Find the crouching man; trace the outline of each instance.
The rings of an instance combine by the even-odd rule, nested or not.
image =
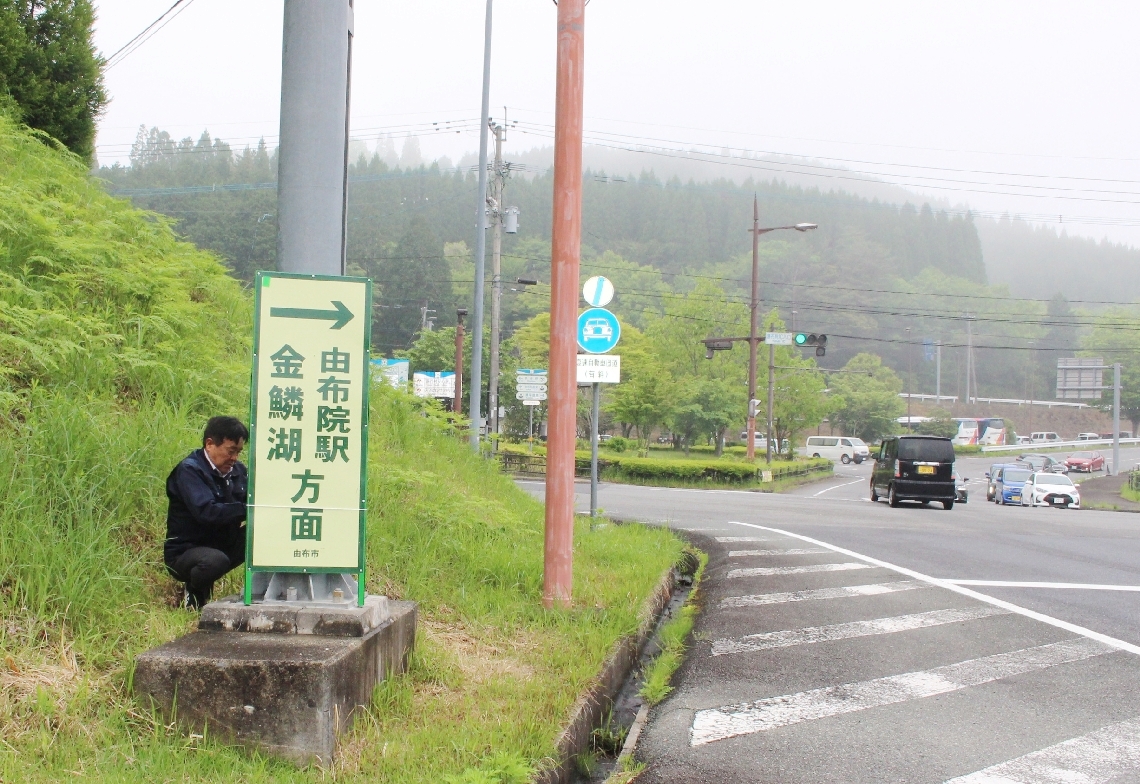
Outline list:
[[[184,584],[183,607],[198,609],[210,601],[214,581],[245,562],[247,469],[238,459],[250,434],[247,429],[237,418],[221,416],[208,420],[203,436],[203,447],[193,452],[174,468],[167,480],[166,488],[169,501],[164,557],[165,566],[175,578]]]

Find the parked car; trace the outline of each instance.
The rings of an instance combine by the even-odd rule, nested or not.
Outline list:
[[[1078,441],[1101,440],[1101,436],[1097,433],[1079,433],[1076,439]]]
[[[1049,506],[1059,508],[1080,508],[1080,496],[1077,486],[1067,477],[1050,473],[1034,472],[1026,482],[1023,489],[1021,502],[1023,506]]]
[[[1032,474],[1032,469],[1022,465],[1009,465],[1002,468],[995,490],[995,501],[998,505],[1015,504],[1020,504],[1023,498],[1024,486],[1026,482]]]
[[[1133,436],[1132,431],[1122,429],[1119,433],[1120,438],[1132,438]],[[1103,433],[1099,435],[1103,439],[1113,439],[1115,434],[1111,433]]]
[[[1105,461],[1103,454],[1097,451],[1081,451],[1069,455],[1064,462],[1065,466],[1071,471],[1077,471],[1090,473],[1094,471],[1103,470]]]
[[[870,451],[866,444],[860,439],[852,437],[834,437],[812,436],[807,439],[804,453],[816,457],[821,457],[848,464],[852,462],[859,464],[866,459],[870,459]]]
[[[1028,444],[1032,444],[1033,442],[1031,437],[1027,436],[1022,436],[1018,435],[1016,442],[1017,445]]]
[[[963,477],[955,470],[953,474],[955,481],[956,502],[961,504],[968,503],[968,491],[965,485],[969,480]]]
[[[885,496],[892,507],[897,507],[902,500],[915,500],[923,502],[940,501],[948,511],[953,508],[957,495],[953,473],[955,456],[951,439],[931,436],[905,435],[884,438],[874,464],[870,485],[870,497],[873,502]]]
[[[1055,432],[1035,432],[1031,434],[1031,439],[1032,443],[1052,443],[1061,442],[1063,439]]]
[[[1018,467],[1011,463],[998,463],[992,465],[985,475],[988,481],[987,490],[987,501],[996,501],[996,489],[998,481],[1000,480],[1003,469],[1007,467]]]
[[[1018,456],[1017,461],[1031,467],[1033,471],[1038,471],[1056,473],[1067,473],[1067,467],[1061,462],[1048,455],[1032,453],[1025,453]]]
[[[756,450],[767,451],[767,440],[766,435],[758,431],[754,437],[754,446]],[[788,440],[784,438],[781,442],[772,444],[778,453],[786,453],[788,450]],[[741,431],[740,440],[747,446],[747,431]]]

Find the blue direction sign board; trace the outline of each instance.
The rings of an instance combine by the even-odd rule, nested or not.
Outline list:
[[[620,324],[616,316],[611,312],[603,308],[592,308],[583,312],[578,318],[577,341],[579,346],[588,353],[600,354],[609,352],[616,346],[620,338]]]

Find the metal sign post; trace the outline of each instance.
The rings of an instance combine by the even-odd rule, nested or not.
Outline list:
[[[255,280],[256,300],[252,389],[245,603],[250,604],[257,594],[270,601],[282,598],[321,601],[353,600],[364,606],[367,463],[371,281],[359,278],[258,272]],[[274,572],[268,583],[255,589],[255,573]],[[355,584],[343,573],[356,573]]]
[[[578,321],[578,345],[589,354],[577,356],[577,367],[576,380],[578,384],[586,383],[592,385],[590,517],[597,517],[599,420],[600,412],[600,383],[618,383],[620,379],[620,356],[606,354],[615,347],[620,339],[621,330],[620,323],[614,313],[599,306],[609,304],[615,292],[612,283],[604,277],[596,276],[587,280],[583,287],[583,297],[592,307],[580,314]]]
[[[607,355],[598,356],[577,355],[577,380],[578,384],[589,383],[592,388],[591,449],[591,475],[590,514],[592,518],[597,516],[599,426],[600,410],[600,385],[604,383],[620,383],[620,355]]]

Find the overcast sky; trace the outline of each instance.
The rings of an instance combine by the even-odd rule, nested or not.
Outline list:
[[[702,150],[735,157],[762,152],[813,157],[906,186],[923,195],[990,214],[1011,213],[1037,217],[1077,233],[1140,245],[1140,108],[1138,104],[1140,4],[1120,2],[767,2],[755,0],[591,0],[586,15],[586,127],[588,140],[612,146]],[[275,145],[278,126],[282,1],[274,0],[186,0],[188,8],[106,75],[112,101],[99,127],[99,161],[125,161],[139,124],[197,137],[205,128],[240,147],[262,136]],[[381,134],[418,135],[425,157],[458,156],[476,149],[485,6],[481,0],[356,1],[352,109],[353,135],[374,142]],[[549,0],[495,0],[491,105],[522,123],[507,141],[507,153],[548,144],[553,107],[556,6]],[[99,4],[96,43],[108,56],[169,7],[172,0],[107,0]],[[465,122],[460,133],[431,130],[447,122]],[[821,177],[821,187],[842,187],[842,181]]]

